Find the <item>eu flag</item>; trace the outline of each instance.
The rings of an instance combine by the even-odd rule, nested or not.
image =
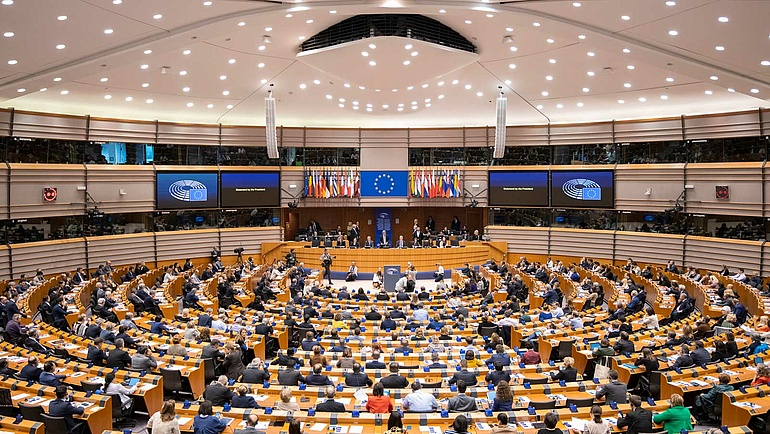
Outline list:
[[[403,197],[407,196],[408,180],[408,171],[361,171],[361,197]]]

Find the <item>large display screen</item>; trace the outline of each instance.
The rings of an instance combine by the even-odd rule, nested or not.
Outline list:
[[[514,207],[548,207],[548,171],[489,171],[488,202],[489,206]]]
[[[221,204],[222,208],[254,207],[280,207],[280,177],[278,172],[231,172],[221,171]]]
[[[218,172],[199,172],[169,171],[169,172],[156,172],[156,209],[161,210],[194,209],[215,208],[219,207],[218,184]]]
[[[578,208],[602,208],[609,209],[614,208],[614,172],[610,170],[599,170],[593,171],[586,170],[582,171],[551,171],[551,207]]]

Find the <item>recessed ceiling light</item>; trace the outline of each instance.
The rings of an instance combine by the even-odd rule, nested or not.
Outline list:
[[[212,109],[214,106],[214,104],[209,104],[208,103],[207,108]]]
[[[549,63],[551,64],[555,64],[556,63],[556,59],[549,59]]]
[[[260,45],[258,48],[259,51],[264,51],[266,48],[266,46],[264,45]]]
[[[288,13],[284,16],[287,18],[292,18],[293,16],[293,14],[289,13]]]
[[[324,97],[326,97],[326,99],[331,100],[333,98],[332,95],[328,94]]]
[[[226,90],[222,92],[222,95],[225,96],[229,96],[230,92],[227,90]]]
[[[511,85],[512,83],[512,81],[510,80],[506,80],[503,82],[507,85]]]
[[[234,64],[236,63],[236,59],[229,59],[228,63],[230,64]]]
[[[728,90],[728,92],[734,93],[735,91],[735,89],[731,88],[726,89]]]
[[[376,62],[374,60],[370,60],[372,61],[369,61],[369,65],[372,66],[376,66]]]
[[[542,110],[544,108],[543,105],[537,105],[536,107],[538,110]]]
[[[628,54],[632,51],[629,50],[631,49],[625,48],[621,51],[623,51],[623,53]]]
[[[45,88],[42,88],[38,91],[43,92],[47,91],[47,88],[43,87]]]
[[[265,63],[260,63],[256,66],[259,68],[263,68],[265,67]]]
[[[338,12],[335,10],[330,10],[329,13],[331,14],[335,14]]]
[[[70,92],[67,90],[63,90],[59,93],[62,95],[66,95]]]
[[[187,71],[185,70],[183,70],[179,72],[180,77],[181,76],[185,76],[187,75]]]
[[[148,49],[144,51],[144,54],[147,55],[152,54],[153,51],[149,49]]]
[[[191,54],[191,50],[187,49],[183,51],[183,55],[189,55]]]
[[[594,57],[595,55],[595,53],[593,52],[587,52],[587,55],[590,57]]]
[[[15,65],[19,62],[17,61],[18,60],[12,59],[7,62],[10,65]]]
[[[718,21],[722,23],[726,23],[729,22],[729,18],[725,16],[720,16],[718,19]]]
[[[370,54],[366,51],[362,51],[361,54],[364,57],[368,57],[369,55]]]
[[[542,26],[541,25],[539,22],[533,22],[533,26],[538,27]]]
[[[306,89],[307,85],[305,83],[301,83],[299,86],[299,88],[303,90]]]
[[[578,102],[577,105],[577,107],[582,108],[584,105],[584,103],[580,102]]]
[[[113,4],[118,5],[122,4],[122,0],[113,0],[112,2]]]
[[[373,107],[373,104],[369,103],[367,103],[366,106],[369,107]],[[412,103],[413,105],[418,103],[415,102]]]
[[[641,97],[640,96],[639,101],[643,103],[647,101],[648,100],[644,97]]]
[[[106,100],[108,100],[112,99],[112,95],[108,95],[110,94],[104,96],[105,101]]]
[[[666,95],[661,95],[660,98],[662,100],[668,100],[668,96]]]
[[[416,51],[414,51],[409,54],[413,57],[416,57],[419,53]]]
[[[410,91],[414,89],[414,86],[408,86],[407,89],[408,90]]]
[[[619,104],[624,104],[625,102],[625,101],[621,99],[619,100],[618,101]]]
[[[558,109],[562,109],[564,107],[563,104],[557,104],[556,106]]]
[[[550,38],[549,37],[546,41],[546,42],[551,44],[555,42],[554,39]]]
[[[572,5],[577,8],[577,7],[581,7],[583,5],[579,2],[573,2]]]
[[[590,92],[590,89],[586,87],[582,88],[582,90],[585,94],[586,93]]]
[[[513,64],[510,64],[508,65],[509,69],[516,69],[516,65],[512,63]]]
[[[507,27],[505,30],[508,32],[513,32],[514,29],[511,27]]]
[[[623,87],[624,86],[626,88],[630,88],[632,85],[629,83],[624,83]]]
[[[670,82],[674,82],[674,78],[670,77],[669,77],[665,79],[667,80],[665,81]]]
[[[426,105],[425,103],[425,107],[428,108],[432,106],[432,105],[431,103],[427,103]],[[480,94],[479,96],[481,96]]]
[[[203,4],[205,6],[210,6],[214,3],[211,1],[204,1]]]
[[[515,52],[519,49],[518,48],[514,46],[511,46],[510,49],[510,51]]]
[[[108,34],[107,35],[115,33],[114,32],[114,30],[110,28],[104,30],[104,34]]]
[[[311,19],[307,19],[309,20],[306,20],[307,25],[308,24],[311,24],[315,21]]]
[[[344,83],[343,87],[344,86],[345,88],[349,88],[352,86],[348,83]]]
[[[665,4],[668,6],[675,6],[677,2],[670,0],[668,2],[667,0]]]
[[[109,79],[106,77],[104,77],[100,79],[100,82],[107,82]]]
[[[183,92],[188,92],[190,91],[190,87],[183,87]]]
[[[549,92],[545,91],[544,91],[540,93],[542,94],[541,95],[545,97],[549,96]]]
[[[262,79],[261,78],[260,83],[263,84],[267,83],[268,80],[266,79]]]
[[[342,103],[344,103],[346,100],[343,98],[339,98],[338,101]]]
[[[548,75],[549,76],[547,76],[544,78],[548,81],[552,81],[553,80],[553,76]]]
[[[403,62],[403,65],[407,66],[410,65],[411,62],[408,60],[407,60]]]
[[[453,86],[454,85],[457,85],[459,82],[460,81],[456,79],[452,81]]]
[[[635,70],[635,66],[633,65],[629,65],[628,64],[627,69],[631,70]]]
[[[358,85],[360,86],[357,87],[361,90],[365,90],[365,86]]]
[[[144,88],[146,88],[150,86],[150,84],[148,83],[143,83],[142,86]]]
[[[316,80],[318,79],[314,80],[313,79],[313,83],[317,85],[319,85],[321,83],[320,80]]]
[[[383,104],[382,107],[384,109],[388,109],[389,107],[389,105],[387,104]]]
[[[725,49],[725,47],[723,46],[716,46],[715,49],[717,51],[724,51]]]
[[[185,105],[189,108],[194,107],[194,103],[190,102],[189,102]]]
[[[770,60],[764,60],[759,63],[763,66],[770,66]]]
[[[64,21],[68,19],[68,16],[64,15],[61,15],[57,17],[57,20],[62,21]]]
[[[717,81],[719,79],[718,76],[712,75],[711,77],[710,75],[710,80],[715,81]]]
[[[492,18],[495,16],[492,14],[486,14],[486,17],[488,18]]]
[[[372,49],[376,49],[376,45],[374,44],[369,44],[369,48]]]
[[[676,36],[678,35],[678,31],[676,30],[671,30],[667,33],[671,36]]]
[[[218,78],[223,81],[227,79],[227,76],[226,75],[222,75]]]
[[[707,95],[712,95],[713,93],[714,92],[710,90],[706,90],[704,93]]]
[[[749,91],[752,93],[757,94],[761,91],[760,90],[756,88],[753,88]]]
[[[55,82],[60,82],[62,79],[59,77],[57,77],[52,80]]]
[[[162,19],[163,15],[161,14],[156,14],[152,17],[157,20]]]
[[[447,12],[445,11],[447,10],[441,9],[440,8],[439,13],[443,14]]]
[[[26,89],[24,88],[20,88],[16,90],[18,91],[16,92],[21,93],[26,92]]]
[[[244,22],[239,22],[238,25],[240,27],[242,27],[246,25],[246,23]]]
[[[305,39],[305,36],[299,36],[298,39],[299,40],[301,41]]]
[[[620,17],[622,18],[621,19],[625,21],[627,21],[631,19],[630,16],[624,15]]]
[[[437,84],[437,86],[442,86],[446,83],[443,81],[439,81]]]
[[[133,101],[133,97],[129,96],[125,98],[124,101],[128,102],[132,102]]]
[[[442,94],[440,95],[436,98],[440,99],[440,100],[445,98],[446,97]]]
[[[472,86],[471,84],[467,84],[463,87],[465,87],[465,89],[469,90],[473,87]]]
[[[423,84],[421,87],[424,89],[429,87],[429,84],[425,83],[427,84]]]
[[[411,44],[406,44],[404,48],[407,50],[411,50],[413,47],[413,45]]]
[[[592,71],[588,71],[587,74],[588,76],[592,77],[596,74]]]
[[[15,34],[16,33],[12,32],[8,31],[10,32],[4,32],[3,36],[7,38],[13,37]]]
[[[149,68],[149,65],[148,64],[144,64],[139,67],[143,70],[145,70]]]

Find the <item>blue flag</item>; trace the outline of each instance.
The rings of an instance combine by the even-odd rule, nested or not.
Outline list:
[[[407,196],[408,186],[408,171],[361,171],[361,197],[403,197]]]

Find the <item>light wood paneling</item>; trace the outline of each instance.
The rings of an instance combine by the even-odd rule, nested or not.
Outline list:
[[[685,265],[691,265],[701,269],[720,270],[723,264],[727,264],[731,270],[736,271],[738,267],[744,268],[747,274],[752,274],[760,271],[760,262],[762,247],[762,243],[754,241],[733,240],[704,237],[687,236],[685,240]]]
[[[95,141],[114,141],[134,143],[147,143],[151,144],[156,143],[157,123],[148,121],[143,122],[139,121],[127,121],[108,119],[91,118],[90,122],[89,139]]]
[[[505,226],[486,226],[485,233],[490,236],[492,241],[503,241],[508,243],[508,252],[526,254],[530,253],[538,255],[548,255],[549,243],[549,228],[512,227]],[[510,262],[516,262],[519,258],[510,258]]]
[[[684,135],[686,140],[723,138],[756,136],[760,136],[759,110],[743,112],[701,115],[697,116],[686,116],[684,126]]]
[[[11,278],[11,270],[10,249],[7,245],[0,245],[0,280],[7,280]]]
[[[192,145],[204,145],[215,146],[219,145],[219,125],[187,124],[165,123],[158,123],[158,143],[167,144]]]
[[[85,212],[85,195],[83,191],[78,191],[77,187],[86,187],[85,166],[77,165],[16,164],[11,164],[11,218],[31,218],[81,214]],[[56,187],[58,191],[58,199],[53,202],[43,202],[43,187]]]
[[[686,183],[695,187],[687,190],[687,204],[686,211],[692,213],[756,216],[763,216],[762,177],[763,163],[719,163],[718,165],[710,164],[688,164],[686,171]],[[728,185],[730,189],[730,200],[716,200],[715,195],[715,189],[716,185]]]
[[[86,140],[87,132],[86,117],[81,117],[23,112],[18,110],[14,112],[13,133],[13,137],[23,137],[74,140]]]
[[[100,209],[107,213],[152,212],[155,208],[155,175],[154,168],[150,166],[123,166],[101,165],[87,165],[87,185],[89,194],[97,201]],[[122,190],[126,194],[121,194]]]
[[[10,136],[11,118],[11,109],[0,109],[0,136]]]
[[[672,208],[684,187],[684,164],[650,164],[648,165],[618,165],[615,170],[615,203],[617,209],[633,211],[658,212]],[[649,188],[650,194],[645,194]]]
[[[683,236],[676,235],[656,234],[618,231],[615,235],[615,260],[624,263],[626,259],[631,258],[641,263],[665,263],[669,260],[674,260],[680,267],[683,261]]]
[[[9,192],[8,188],[9,184],[9,170],[7,164],[1,164],[0,167],[0,219],[10,219],[9,208]],[[42,196],[42,190],[41,193]]]
[[[766,242],[762,244],[761,250],[762,254],[761,272],[762,276],[766,276],[770,274],[770,243]]]
[[[549,126],[547,125],[533,125],[531,126],[508,126],[506,129],[506,146],[548,146],[549,144],[548,134]]]
[[[46,275],[73,271],[79,267],[86,268],[86,247],[84,238],[76,238],[78,239],[60,240],[11,245],[14,277],[18,278],[22,273],[32,278],[37,268],[42,268]]]
[[[603,258],[613,258],[613,231],[583,230],[579,230],[560,228],[551,228],[550,233],[550,256],[594,257]]]
[[[207,230],[199,230],[168,232],[156,232],[156,238],[157,260],[162,261],[180,259],[191,257],[208,257],[213,247],[219,246],[219,234],[217,229],[211,229]],[[223,251],[224,254],[228,253]]]
[[[262,243],[267,242],[273,242],[281,240],[281,231],[280,227],[271,227],[267,228],[236,228],[220,229],[222,255],[234,255],[233,250],[239,247],[244,247],[243,257],[254,256],[255,261],[259,263],[259,256],[262,251]]]
[[[410,134],[416,130],[410,129],[361,129],[360,131],[362,148],[403,148],[408,146]]]
[[[573,124],[552,124],[550,128],[550,145],[556,145],[600,144],[613,143],[613,127],[612,122],[599,122],[595,123]]]
[[[129,234],[114,236],[88,237],[86,240],[88,251],[88,257],[89,267],[94,268],[108,260],[112,261],[114,266],[119,265],[128,265],[137,263],[143,261],[150,262],[154,262],[155,252],[154,233],[141,233],[139,234]]]
[[[345,129],[323,128],[307,128],[305,132],[305,147],[330,147],[335,148],[339,147],[350,148],[357,148],[359,145],[359,129]]]
[[[669,141],[683,141],[682,120],[681,116],[674,118],[668,118],[645,120],[615,121],[614,126],[615,143],[644,142]]]
[[[222,146],[249,146],[266,147],[266,131],[265,127],[249,126],[227,126],[223,125],[221,132],[221,142]]]

